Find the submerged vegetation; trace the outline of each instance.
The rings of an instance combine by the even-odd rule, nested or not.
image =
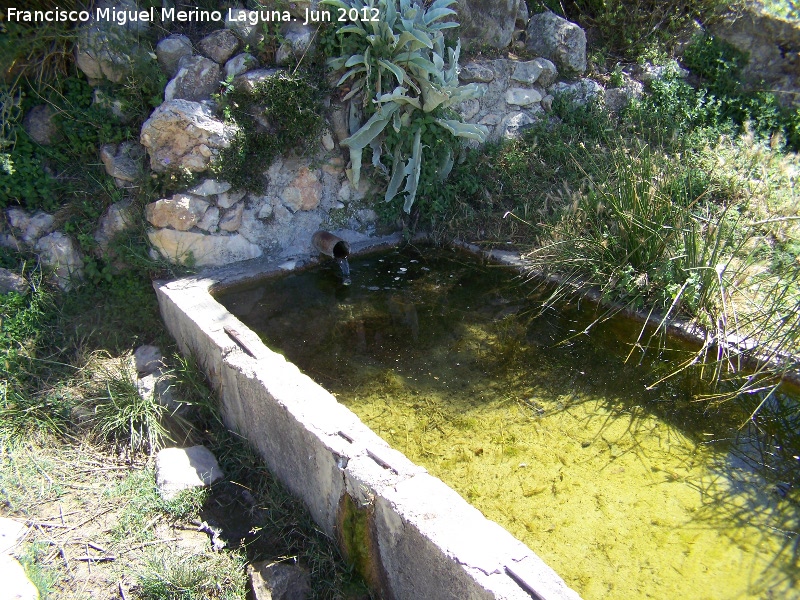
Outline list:
[[[399,218],[442,239],[457,238],[522,251],[536,271],[562,281],[558,291],[529,299],[546,312],[557,303],[592,291],[605,302],[597,318],[547,339],[568,349],[574,337],[606,326],[611,313],[626,307],[654,317],[659,327],[643,330],[628,352],[629,366],[665,359],[646,393],[663,394],[658,410],[669,404],[670,388],[697,375],[711,385],[696,385],[691,409],[699,422],[736,421],[754,444],[737,459],[771,473],[768,498],[797,504],[797,404],[776,402],[775,384],[788,373],[797,374],[800,343],[800,111],[780,104],[771,92],[745,87],[739,79],[746,56],[707,34],[694,39],[680,60],[692,75],[684,79],[672,57],[674,42],[694,18],[708,23],[723,3],[716,0],[527,2],[532,11],[549,8],[583,25],[590,34],[592,76],[612,87],[627,83],[637,64],[658,63],[665,72],[617,114],[610,114],[599,100],[579,107],[566,97],[555,98],[552,112],[515,140],[464,151],[462,139],[483,140],[484,131],[460,122],[453,106],[478,90],[458,84],[459,47],[452,35],[452,0],[438,0],[417,11],[409,2],[388,0],[376,33],[356,23],[318,31],[318,53],[250,92],[223,81],[216,97],[220,114],[243,131],[213,170],[240,189],[260,190],[264,181],[250,176],[253,162],[268,163],[287,147],[303,153],[322,131],[326,85],[341,82],[340,96],[361,99],[348,120],[352,181],[357,184],[362,164],[388,183],[373,207],[394,224]],[[88,282],[65,294],[50,284],[34,254],[0,248],[0,266],[23,276],[30,289],[0,295],[0,486],[5,514],[36,522],[79,522],[82,514],[96,518],[92,529],[37,529],[21,560],[45,596],[73,593],[88,574],[68,558],[89,540],[117,553],[115,562],[87,564],[94,581],[110,595],[127,588],[142,598],[242,598],[242,562],[255,559],[295,560],[310,569],[316,598],[363,598],[367,593],[352,569],[241,441],[223,426],[206,383],[191,363],[177,357],[161,323],[150,281],[177,274],[173,266],[150,258],[143,217],[103,255],[92,233],[107,206],[128,198],[135,213],[167,192],[184,189],[192,175],[178,172],[140,179],[129,190],[118,189],[97,158],[102,144],[138,140],[141,123],[162,100],[166,78],[154,60],[137,60],[124,80],[94,89],[74,65],[75,28],[70,23],[29,24],[0,23],[0,206],[54,212],[58,227],[78,240]],[[149,457],[169,442],[207,444],[218,456],[229,482],[169,506],[156,495]],[[162,551],[162,541],[224,503],[251,518],[232,553]],[[166,348],[171,380],[188,412],[179,419],[152,397],[141,398],[130,370],[130,351],[147,342]],[[491,326],[491,344],[475,343],[500,366],[517,360],[522,328],[503,316]],[[415,398],[407,418],[432,409],[418,426],[426,431],[470,432],[481,418],[440,411]],[[704,335],[701,348],[673,357],[661,335],[674,319]],[[22,119],[41,103],[53,111],[54,143],[40,146],[25,130]],[[274,24],[266,24],[264,41],[247,49],[265,60],[273,56],[282,39]],[[526,441],[500,430],[493,444],[512,459]],[[511,407],[528,419],[539,418],[544,407],[523,400]],[[797,3],[769,1],[774,12],[797,19]],[[446,459],[466,464],[485,450],[466,447]],[[796,523],[786,522],[787,547],[797,561]],[[138,39],[147,54],[164,31],[154,29]],[[747,507],[725,506],[729,518],[748,520]],[[392,318],[410,319],[407,305],[397,301]],[[609,407],[609,411],[636,416],[640,406]],[[522,489],[532,503],[543,490],[536,484]],[[400,430],[392,433],[401,449],[412,437]],[[326,67],[340,69],[326,84]]]

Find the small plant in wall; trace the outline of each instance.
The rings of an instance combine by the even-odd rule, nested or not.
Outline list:
[[[450,7],[457,0],[437,0],[428,6],[411,0],[323,0],[320,4],[329,6],[344,20],[338,29],[340,53],[327,64],[336,71],[344,70],[336,86],[349,85],[349,90],[342,99],[350,102],[349,126],[351,135],[341,142],[350,150],[351,165],[348,174],[354,187],[358,187],[365,148],[371,149],[371,164],[388,175],[388,185],[384,197],[388,203],[400,193],[404,195],[403,210],[409,214],[423,178],[431,177],[444,181],[464,140],[484,141],[488,132],[484,127],[463,122],[453,108],[465,100],[481,96],[481,89],[475,84],[460,86],[458,80],[459,41],[453,48],[446,44],[442,31],[459,26],[447,18],[457,14]],[[434,168],[423,168],[423,162],[432,162]]]

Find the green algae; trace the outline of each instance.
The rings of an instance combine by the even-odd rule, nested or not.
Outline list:
[[[335,264],[221,292],[217,298],[266,340],[328,389],[393,446],[449,484],[483,512],[525,542],[587,600],[603,598],[798,598],[798,531],[800,527],[799,413],[796,399],[775,395],[757,419],[748,420],[754,398],[717,407],[693,401],[702,384],[688,375],[648,391],[662,365],[659,359],[643,367],[624,363],[639,327],[620,318],[595,327],[590,335],[579,334],[594,317],[591,305],[537,313],[540,296],[506,269],[478,264],[473,258],[453,251],[432,250],[421,253],[390,252],[351,260],[352,286],[341,286]],[[677,344],[670,353],[686,351]]]

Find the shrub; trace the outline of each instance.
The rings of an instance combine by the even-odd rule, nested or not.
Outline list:
[[[212,170],[222,178],[230,182],[235,188],[262,191],[264,181],[253,173],[254,164],[264,170],[283,152],[292,151],[301,152],[312,147],[321,132],[323,121],[321,114],[324,89],[306,70],[293,73],[281,72],[257,85],[251,91],[235,88],[229,84],[220,96],[222,112],[227,120],[239,125],[239,133],[230,146],[222,151]]]
[[[355,132],[341,143],[350,149],[351,168],[348,172],[354,187],[358,187],[365,148],[370,148],[372,165],[388,174],[388,184],[383,200],[390,202],[402,191],[404,195],[403,210],[409,214],[420,186],[443,181],[449,174],[459,149],[459,139],[485,140],[487,130],[481,126],[463,123],[452,108],[464,100],[478,96],[480,88],[474,84],[463,86],[458,85],[458,65],[460,46],[447,47],[442,30],[458,27],[456,22],[441,20],[456,13],[449,8],[456,0],[437,0],[426,7],[406,0],[362,0],[322,0],[324,4],[346,13],[356,11],[360,16],[339,28],[341,55],[330,60],[329,65],[335,70],[346,69],[336,86],[348,83],[349,89],[343,100],[350,100],[350,130]],[[366,14],[371,20],[360,20]]]

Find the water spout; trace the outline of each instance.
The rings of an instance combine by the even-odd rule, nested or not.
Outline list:
[[[319,230],[312,237],[312,245],[321,253],[331,257],[338,263],[343,275],[343,284],[348,286],[351,282],[349,264],[347,258],[351,249],[348,242],[329,232]]]

